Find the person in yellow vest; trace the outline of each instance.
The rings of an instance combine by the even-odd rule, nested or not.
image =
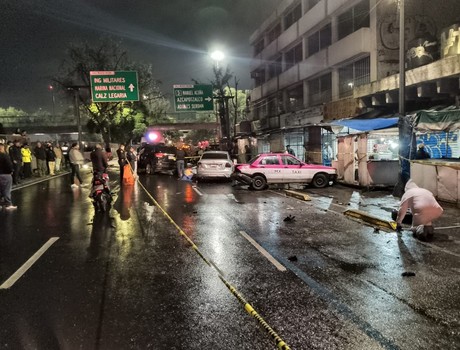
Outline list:
[[[27,178],[31,177],[32,173],[31,163],[32,159],[32,153],[27,143],[25,143],[21,149],[22,159],[23,166],[22,173],[23,178]]]

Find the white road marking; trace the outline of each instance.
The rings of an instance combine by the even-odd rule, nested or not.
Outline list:
[[[192,187],[195,192],[199,195],[201,196],[204,194],[195,186]]]
[[[233,200],[237,203],[239,203],[239,202],[233,194],[227,194],[227,197],[232,200]]]
[[[435,232],[437,230],[449,229],[456,228],[460,228],[460,224],[459,226],[455,226],[439,227],[436,226],[435,228]]]
[[[252,238],[245,232],[240,230],[240,234],[250,242],[255,248],[259,250],[259,252],[263,255],[280,271],[286,271],[287,269],[272,256],[262,247]]]
[[[7,280],[0,286],[0,289],[7,289],[14,285],[14,284],[41,256],[45,253],[47,249],[59,239],[59,237],[52,237],[30,258]]]

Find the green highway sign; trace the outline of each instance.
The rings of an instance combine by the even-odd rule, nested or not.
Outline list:
[[[213,92],[212,85],[173,85],[174,95],[175,109],[177,112],[182,111],[213,111]]]
[[[137,72],[135,71],[90,71],[90,81],[92,97],[93,102],[112,102],[135,101],[139,101],[139,94]]]

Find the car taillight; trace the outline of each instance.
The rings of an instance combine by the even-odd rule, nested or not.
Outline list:
[[[232,165],[231,164],[227,162],[226,164],[225,162],[225,167],[227,168],[231,168]]]
[[[198,167],[202,165],[201,164],[203,163],[199,162],[197,164]]]
[[[163,153],[155,153],[155,157],[159,158],[163,157]]]

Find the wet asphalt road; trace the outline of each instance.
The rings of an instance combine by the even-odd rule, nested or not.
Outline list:
[[[276,349],[276,341],[245,308],[223,283],[222,278],[236,288],[236,294],[243,296],[268,325],[293,349],[460,349],[460,236],[458,228],[444,229],[434,243],[419,243],[407,233],[400,235],[364,225],[343,215],[343,210],[354,206],[384,216],[390,211],[395,200],[386,193],[368,194],[338,186],[323,190],[307,189],[313,200],[307,203],[284,195],[284,191],[275,189],[261,192],[248,191],[246,187],[232,187],[226,182],[187,183],[166,175],[142,176],[136,187],[119,187],[116,173],[110,173],[115,200],[109,215],[94,215],[87,188],[71,189],[65,176],[13,191],[13,199],[18,208],[15,212],[0,211],[0,285],[4,282],[52,237],[59,237],[15,284],[7,289],[0,289],[0,349]],[[287,271],[281,271],[249,242],[246,235],[261,245]],[[180,234],[186,234],[195,244],[195,249]],[[415,272],[414,277],[402,277],[401,272]],[[449,208],[453,219],[458,208]],[[296,218],[289,222],[283,220],[290,215]]]

